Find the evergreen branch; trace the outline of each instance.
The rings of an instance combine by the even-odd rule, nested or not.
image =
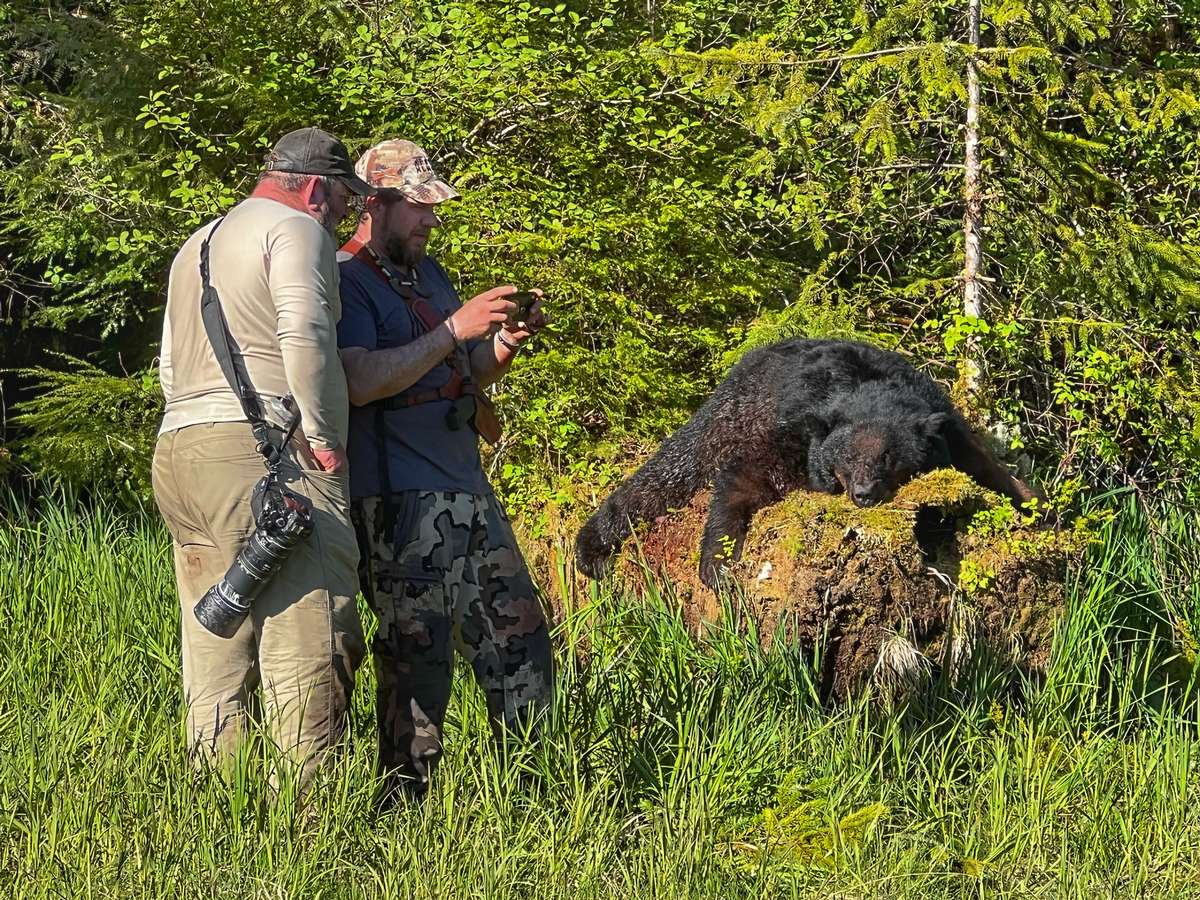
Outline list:
[[[926,49],[935,45],[926,43],[926,44],[907,45],[864,52],[816,58],[778,61],[764,64],[768,67],[803,67],[836,64],[853,61],[892,55],[898,55]]]
[[[924,50],[934,47],[941,47],[948,50],[955,49],[974,53],[981,56],[1002,56],[1035,52],[1039,55],[1047,55],[1045,48],[1029,46],[974,48],[967,44],[954,41],[905,45],[855,53],[805,59],[766,61],[756,61],[756,65],[760,65],[767,68],[780,68],[803,67],[837,64],[859,60],[906,54]]]

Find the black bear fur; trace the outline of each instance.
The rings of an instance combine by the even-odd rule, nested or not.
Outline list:
[[[888,500],[901,485],[919,473],[950,465],[987,487],[1008,496],[1017,507],[1035,493],[1012,475],[983,445],[940,387],[897,354],[858,341],[794,339],[755,349],[735,365],[705,404],[639,469],[620,484],[582,528],[576,540],[576,564],[588,577],[599,577],[634,526],[685,505],[699,491],[711,484],[713,493],[701,545],[700,578],[714,587],[725,557],[738,558],[753,513],[799,487],[833,494],[845,490],[853,502],[864,507]]]

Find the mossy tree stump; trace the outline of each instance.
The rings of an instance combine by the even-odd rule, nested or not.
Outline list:
[[[983,641],[991,652],[1022,668],[1041,671],[1046,665],[1056,621],[1064,605],[1067,565],[1087,541],[1084,529],[1056,530],[1034,527],[1003,498],[982,488],[958,471],[946,469],[927,474],[904,486],[891,503],[867,509],[857,508],[844,497],[800,491],[759,512],[753,520],[741,558],[728,573],[738,615],[751,618],[766,643],[779,634],[809,650],[821,646],[821,688],[830,696],[841,698],[870,679],[890,688],[916,686],[924,676],[940,668],[954,675]],[[721,617],[722,603],[698,579],[698,551],[708,498],[700,495],[686,508],[652,522],[626,544],[617,573],[631,583],[639,583],[642,565],[674,584],[688,622],[696,629]]]

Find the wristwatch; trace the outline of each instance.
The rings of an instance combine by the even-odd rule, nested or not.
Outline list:
[[[496,336],[500,343],[510,350],[516,353],[522,349],[522,345],[506,339],[502,331],[497,331]]]

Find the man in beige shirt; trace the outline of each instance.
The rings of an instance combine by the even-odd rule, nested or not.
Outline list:
[[[275,147],[253,193],[217,222],[207,224],[189,238],[172,262],[159,371],[167,406],[152,464],[155,498],[172,536],[182,618],[182,658],[189,750],[199,760],[232,753],[259,705],[272,742],[300,765],[304,782],[344,731],[355,671],[363,655],[363,638],[355,602],[358,554],[349,516],[345,447],[348,423],[347,389],[336,346],[336,325],[340,316],[339,277],[333,235],[351,193],[368,194],[372,190],[355,175],[344,145],[318,128],[307,128],[285,135]],[[227,323],[232,357],[250,387],[273,444],[282,444],[288,414],[280,399],[289,393],[299,414],[299,430],[280,455],[279,482],[312,502],[313,531],[287,555],[231,638],[211,633],[198,621],[193,608],[208,589],[221,580],[256,526],[250,498],[266,469],[246,412],[220,366],[201,317],[201,246],[208,239],[210,276]]]

